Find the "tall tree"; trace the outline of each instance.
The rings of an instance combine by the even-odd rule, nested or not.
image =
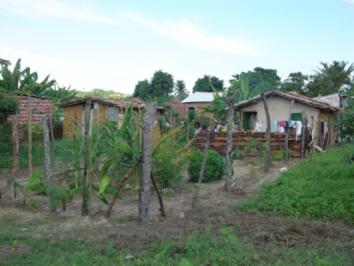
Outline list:
[[[144,100],[148,99],[151,93],[151,85],[148,80],[141,80],[143,81],[139,81],[135,87],[134,94],[133,92],[133,97],[138,97]]]
[[[224,81],[214,76],[204,75],[204,77],[202,78],[197,79],[193,88],[193,92],[213,92],[214,90],[218,91],[222,91],[224,86]]]
[[[294,72],[289,74],[287,79],[285,79],[283,83],[281,85],[280,89],[285,92],[292,91],[305,95],[307,93],[306,88],[307,90],[306,83],[309,79],[308,75],[305,75],[301,72]]]
[[[277,73],[277,70],[273,69],[268,69],[260,67],[256,67],[253,71],[243,72],[239,75],[234,75],[234,76],[237,80],[240,76],[244,76],[246,77],[248,81],[249,93],[248,97],[253,97],[267,91],[279,88],[280,82],[281,80]]]
[[[340,91],[342,87],[349,87],[353,84],[352,75],[354,71],[354,64],[350,64],[344,61],[334,61],[330,64],[321,62],[321,66],[315,75],[311,76],[311,80],[308,85],[308,94],[311,96],[325,95],[335,93]]]
[[[173,92],[174,85],[173,76],[170,74],[161,70],[155,72],[151,81],[151,96],[154,97],[166,96]]]
[[[185,82],[182,80],[177,80],[175,85],[175,89],[178,100],[181,101],[187,97],[188,95],[188,93],[186,89]]]

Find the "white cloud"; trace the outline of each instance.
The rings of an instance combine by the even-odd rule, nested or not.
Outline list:
[[[262,55],[263,51],[258,46],[251,42],[240,38],[230,37],[219,35],[213,35],[209,34],[196,25],[188,21],[158,21],[140,16],[132,15],[127,18],[142,25],[153,31],[158,33],[163,36],[183,44],[205,51],[220,52],[228,54],[248,55],[255,56]]]
[[[115,26],[117,23],[115,20],[99,15],[90,10],[79,7],[73,7],[65,4],[65,3],[55,0],[0,0],[0,8],[23,16],[39,18],[46,17],[72,19],[91,22],[107,24]]]

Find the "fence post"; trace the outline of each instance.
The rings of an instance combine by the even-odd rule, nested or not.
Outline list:
[[[85,103],[84,117],[83,148],[83,153],[84,161],[83,170],[82,191],[82,202],[81,215],[84,216],[89,214],[89,197],[88,176],[89,154],[89,138],[90,120],[91,106],[91,102],[89,101]]]
[[[290,101],[289,110],[288,123],[288,127],[285,138],[285,157],[287,162],[289,159],[289,136],[290,128],[289,126],[291,122],[291,118],[293,106],[294,104],[294,100],[292,100]]]
[[[12,149],[13,156],[12,175],[11,189],[12,195],[12,199],[14,203],[16,200],[16,182],[15,175],[19,168],[19,159],[18,161],[19,153],[19,147],[18,128],[18,116],[16,115],[13,116],[12,125],[12,144],[13,142]]]

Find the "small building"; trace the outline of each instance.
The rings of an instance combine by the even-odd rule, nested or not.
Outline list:
[[[53,114],[53,101],[42,97],[35,96],[31,96],[30,98],[32,114],[32,120],[31,118],[32,123],[36,124],[37,123],[41,123],[44,116],[46,115],[50,118]],[[16,99],[18,105],[16,114],[7,116],[7,121],[12,121],[16,117],[19,124],[24,124],[28,123],[29,119],[29,97],[25,94],[18,93],[12,95]]]
[[[306,118],[308,126],[313,137],[315,137],[331,144],[334,144],[335,140],[335,131],[333,126],[329,122],[335,119],[337,113],[340,109],[328,103],[304,96],[294,92],[287,93],[276,90],[272,90],[265,93],[269,109],[272,132],[283,132],[282,127],[287,124],[289,116],[290,102],[294,100],[291,116],[291,120],[297,122],[302,122]],[[235,105],[235,109],[240,112],[240,122],[241,128],[245,131],[265,132],[267,127],[266,116],[261,96],[260,95],[238,103]],[[324,139],[328,137],[328,141]]]
[[[186,114],[192,112],[196,113],[200,113],[204,112],[205,107],[210,107],[214,98],[214,93],[208,92],[194,92],[186,98],[180,103],[182,103],[186,106],[186,110],[187,110]]]
[[[91,97],[87,97],[66,102],[60,106],[63,108],[63,138],[72,138],[74,133],[75,128],[79,133],[83,128],[83,123],[84,109],[87,102],[91,102],[91,121],[95,121],[97,124],[102,125],[109,123],[112,123],[119,128],[123,121],[126,108],[132,107],[134,110],[139,111],[143,109],[145,105],[143,101],[137,98],[133,99],[132,101],[120,100],[116,100],[106,99],[99,97],[95,97]],[[162,112],[164,108],[158,107],[158,112]]]
[[[332,94],[323,96],[319,96],[312,99],[323,102],[325,102],[337,108],[345,108],[347,105],[347,100],[348,96],[344,94],[336,93]]]

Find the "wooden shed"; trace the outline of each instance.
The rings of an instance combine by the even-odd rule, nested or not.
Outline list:
[[[137,98],[136,98],[131,101],[106,99],[98,97],[91,97],[93,96],[80,99],[70,101],[63,104],[62,105],[64,117],[63,124],[63,138],[72,138],[75,130],[77,130],[77,132],[81,132],[83,128],[83,120],[84,108],[87,102],[91,102],[91,121],[95,121],[98,125],[103,125],[107,123],[113,123],[119,128],[124,118],[125,110],[132,105],[134,110],[139,111],[143,109],[145,105],[143,101]],[[158,107],[158,112],[162,113],[164,108]]]

